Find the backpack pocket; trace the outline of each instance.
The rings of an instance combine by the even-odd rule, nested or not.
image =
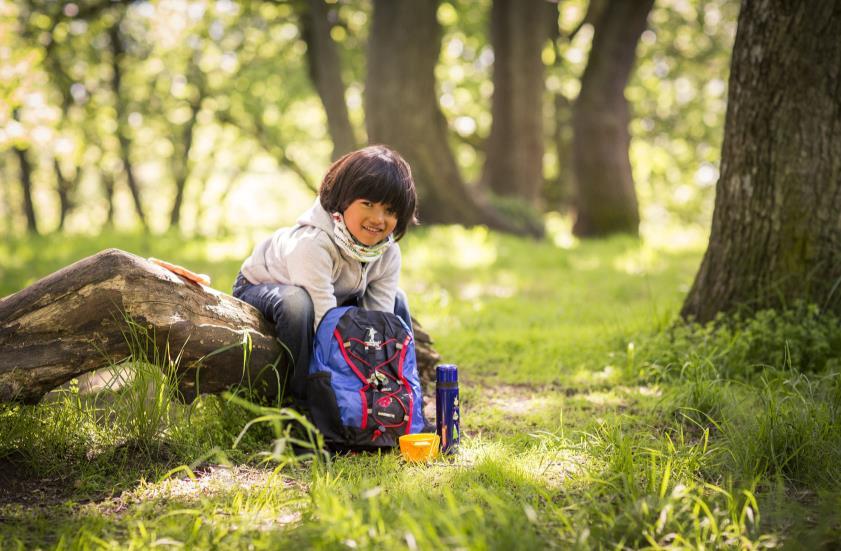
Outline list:
[[[319,428],[328,444],[332,442],[341,442],[347,440],[347,430],[342,424],[335,393],[331,384],[332,376],[331,372],[318,372],[307,376],[307,396],[318,398],[309,400],[309,412],[315,425]]]

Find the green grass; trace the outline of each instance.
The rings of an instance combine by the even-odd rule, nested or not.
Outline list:
[[[841,323],[808,305],[702,327],[674,324],[676,313],[701,258],[702,242],[679,248],[625,238],[573,243],[556,219],[548,240],[541,242],[504,236],[478,228],[421,228],[403,240],[404,270],[401,285],[407,290],[414,314],[432,334],[444,359],[460,366],[463,425],[462,450],[456,458],[427,465],[407,465],[394,453],[326,458],[320,454],[293,456],[292,443],[307,444],[311,438],[293,412],[254,405],[242,395],[204,397],[189,406],[169,400],[174,383],[165,364],[155,358],[135,358],[137,375],[129,385],[91,399],[72,388],[39,406],[0,406],[0,484],[9,485],[18,500],[0,499],[0,548],[114,549],[164,547],[198,549],[275,549],[281,546],[328,549],[757,548],[781,546],[817,548],[841,542]],[[0,250],[0,295],[16,290],[78,258],[112,246],[177,262],[212,276],[216,288],[227,290],[253,241],[246,238],[206,241],[114,235],[105,237],[42,238],[5,243]]]

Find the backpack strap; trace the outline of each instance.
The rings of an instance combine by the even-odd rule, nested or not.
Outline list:
[[[368,407],[366,393],[370,385],[370,384],[359,369],[351,359],[345,346],[345,343],[337,327],[334,331],[334,336],[338,344],[340,350],[346,362],[363,384],[362,388],[360,388],[359,393],[361,398],[362,406],[361,428],[364,429],[367,427],[368,412]]]
[[[414,401],[413,396],[414,392],[404,375],[403,370],[406,354],[409,348],[409,344],[412,338],[410,334],[407,334],[402,344],[398,366],[398,376],[407,392],[409,401],[408,414],[408,418],[406,422],[406,434],[409,434],[412,426],[412,418],[414,406]]]

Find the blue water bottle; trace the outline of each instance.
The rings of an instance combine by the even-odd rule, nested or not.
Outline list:
[[[447,455],[456,453],[459,445],[459,399],[457,366],[451,364],[437,365],[436,372],[436,432],[440,438],[441,454]]]

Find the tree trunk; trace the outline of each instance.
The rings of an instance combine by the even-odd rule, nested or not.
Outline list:
[[[554,119],[553,138],[558,167],[558,172],[554,180],[548,182],[543,191],[544,200],[556,209],[566,211],[574,206],[574,182],[571,123],[573,103],[562,92],[558,92],[553,95]]]
[[[190,103],[191,116],[185,124],[182,135],[182,146],[178,152],[177,148],[174,155],[179,155],[179,158],[173,160],[174,170],[175,196],[170,214],[170,228],[177,228],[180,224],[183,201],[187,179],[189,178],[191,170],[190,159],[189,159],[194,139],[194,134],[195,126],[203,97],[201,92],[199,92],[199,99]],[[204,89],[199,85],[200,90]]]
[[[251,306],[213,289],[199,287],[144,259],[116,249],[110,249],[75,263],[0,301],[0,401],[36,402],[48,391],[76,376],[109,365],[109,357],[120,361],[128,355],[125,316],[151,332],[159,351],[169,350],[172,357],[182,353],[178,369],[183,377],[179,386],[186,399],[193,399],[198,392],[219,392],[250,377],[252,382],[264,381],[269,387],[262,390],[268,396],[276,396],[275,374],[259,375],[263,368],[280,358],[281,350],[272,333],[272,329]],[[250,365],[243,378],[243,347],[239,345],[247,334],[251,341]],[[207,355],[228,346],[233,348],[202,360]]]
[[[638,234],[639,216],[629,157],[629,109],[624,93],[635,59],[636,44],[645,27],[648,14],[654,0],[628,0],[620,2],[609,2],[596,21],[592,47],[586,68],[581,80],[581,89],[574,108],[573,125],[574,132],[573,145],[577,212],[573,230],[576,235],[584,237],[599,236],[614,233]]]
[[[745,1],[742,5],[732,58],[724,141],[709,246],[681,313],[702,323],[714,319],[716,313],[782,307],[802,298],[841,315],[841,150],[841,2],[810,3]]]
[[[496,195],[521,198],[537,208],[543,184],[543,114],[544,70],[541,51],[549,37],[549,17],[558,13],[544,0],[494,0],[491,15],[491,38],[494,54],[492,113],[492,126],[488,141],[482,179]]]
[[[121,63],[124,55],[124,51],[119,31],[119,20],[109,28],[110,45],[112,52],[112,89],[117,121],[117,131],[120,147],[120,153],[126,177],[126,181],[130,191],[135,209],[141,223],[144,228],[148,227],[142,203],[140,191],[134,172],[130,157],[131,142],[127,133],[125,107],[122,100],[121,83]]]
[[[55,158],[53,164],[57,182],[57,193],[59,197],[59,221],[57,231],[62,231],[65,226],[67,216],[74,206],[74,202],[72,196],[78,185],[81,178],[82,167],[77,165],[75,168],[75,172],[73,177],[69,179],[63,173],[59,160]]]
[[[542,193],[544,203],[564,212],[572,208],[574,204],[574,179],[572,145],[572,115],[573,103],[560,89],[552,93],[553,116],[552,127],[553,142],[557,164],[557,173],[554,179],[545,181]],[[552,44],[554,55],[554,61],[549,71],[559,76],[564,72],[563,54],[561,44],[571,42],[584,25],[592,22],[601,3],[597,0],[591,0],[587,13],[576,28],[568,35],[562,37],[558,20],[560,4],[552,10],[552,16],[549,27],[549,38]]]
[[[19,163],[20,173],[20,179],[24,204],[24,210],[27,222],[27,230],[32,233],[39,234],[32,195],[32,168],[27,155],[27,149],[15,146],[14,150]]]
[[[275,398],[287,367],[272,328],[252,306],[211,288],[201,287],[137,256],[115,249],[109,249],[71,265],[0,301],[0,402],[16,401],[34,403],[50,390],[77,376],[104,367],[129,356],[127,319],[131,319],[136,331],[147,332],[160,354],[167,349],[172,357],[179,356],[180,391],[186,400],[193,400],[198,393],[217,393],[239,384],[250,383],[252,389],[268,398]],[[422,379],[428,382],[439,358],[427,335],[417,327],[415,334],[418,365]],[[247,364],[243,365],[245,342],[250,345]]]
[[[3,235],[12,236],[14,231],[13,218],[13,208],[10,201],[11,195],[9,187],[10,183],[13,179],[10,175],[10,169],[7,156],[4,155],[0,157],[0,231]]]
[[[106,228],[113,228],[114,224],[114,176],[110,173],[102,172],[100,176],[104,195],[107,203],[107,207],[105,224]]]
[[[330,13],[324,0],[307,0],[306,5],[299,13],[303,38],[307,45],[307,59],[310,78],[320,98],[326,113],[329,134],[333,142],[332,160],[336,160],[342,155],[357,148],[357,143],[348,113],[345,97],[345,86],[342,78],[340,61],[336,46],[330,34],[331,28]]]
[[[492,228],[518,233],[524,232],[489,206],[482,198],[465,186],[448,143],[446,122],[437,103],[434,70],[440,50],[440,29],[436,16],[438,2],[434,0],[375,0],[370,31],[365,99],[366,122],[369,142],[389,145],[401,153],[411,165],[419,198],[420,219],[427,223],[456,223],[466,225],[486,224]]]

